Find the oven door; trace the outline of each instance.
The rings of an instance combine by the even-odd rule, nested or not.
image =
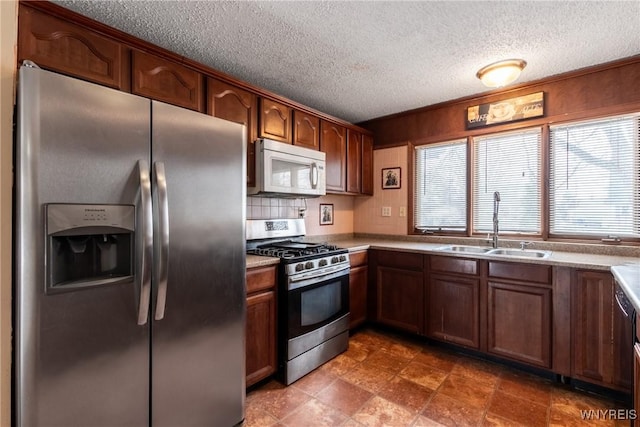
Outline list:
[[[297,279],[295,275],[289,277],[287,295],[288,306],[287,315],[287,339],[291,339],[305,334],[320,328],[344,316],[349,313],[349,265],[342,269],[311,277]]]

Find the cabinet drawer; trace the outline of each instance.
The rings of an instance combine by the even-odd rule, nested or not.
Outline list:
[[[453,273],[476,275],[478,274],[478,260],[451,257],[437,256],[430,256],[430,269],[433,271],[437,271]]]
[[[526,264],[505,262],[489,262],[489,277],[502,278],[545,284],[550,284],[552,270],[551,266],[545,265]]]
[[[368,253],[365,249],[365,251],[361,251],[352,253],[349,254],[350,264],[351,267],[354,267],[368,264]]]
[[[383,250],[377,252],[376,260],[378,265],[392,267],[400,269],[423,271],[423,255],[413,253],[405,252],[387,251]]]
[[[640,343],[640,313],[636,313],[636,338]]]
[[[277,271],[275,266],[271,266],[267,267],[260,267],[247,270],[246,277],[246,284],[247,294],[250,294],[259,291],[275,287],[277,279]]]

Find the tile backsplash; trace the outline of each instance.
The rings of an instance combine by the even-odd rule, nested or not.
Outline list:
[[[298,199],[267,198],[259,197],[247,197],[247,219],[299,218],[300,210],[304,208],[304,214],[307,236],[331,234],[353,233],[354,219],[354,197],[342,195],[327,195],[318,198]],[[332,204],[334,208],[333,225],[320,225],[320,204]]]
[[[305,209],[305,201],[302,199],[289,199],[258,197],[247,197],[247,219],[262,219],[285,218],[298,218],[300,208]]]

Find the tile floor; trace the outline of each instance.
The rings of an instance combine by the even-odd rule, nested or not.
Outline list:
[[[587,421],[581,419],[580,410],[607,410],[621,407],[616,403],[594,395],[569,390],[564,386],[493,363],[482,361],[385,332],[365,330],[352,335],[347,351],[288,387],[273,380],[249,392],[247,396],[245,427],[288,426],[467,426],[569,426],[596,425],[620,427],[629,425],[628,421],[595,420]]]

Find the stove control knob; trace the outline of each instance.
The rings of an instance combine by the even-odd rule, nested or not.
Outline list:
[[[339,262],[339,258],[336,256],[335,256],[331,258],[331,263],[333,264]]]
[[[297,265],[296,263],[295,270],[297,272],[302,271],[304,269],[304,265],[302,263],[298,263]]]
[[[342,262],[346,261],[347,259],[345,255],[340,255],[339,260]]]
[[[304,268],[307,269],[312,269],[314,266],[313,262],[309,261],[305,263]]]
[[[319,266],[326,266],[328,263],[327,259],[321,259],[319,262]]]

